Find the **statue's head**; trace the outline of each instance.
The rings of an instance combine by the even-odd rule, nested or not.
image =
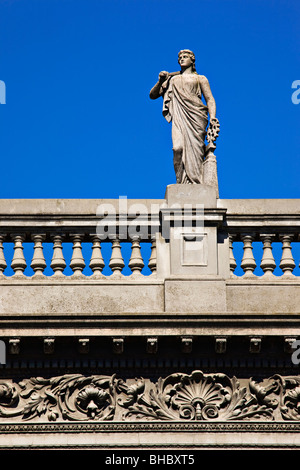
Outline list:
[[[179,51],[178,56],[178,62],[182,67],[183,63],[185,64],[183,65],[188,66],[192,65],[192,69],[195,73],[196,70],[195,65],[195,56],[193,52],[190,50],[187,49]]]

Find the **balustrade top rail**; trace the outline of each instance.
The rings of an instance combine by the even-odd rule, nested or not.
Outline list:
[[[34,218],[37,223],[39,219],[45,223],[47,219],[73,218],[78,220],[82,219],[99,220],[101,215],[96,215],[100,207],[112,208],[117,216],[120,214],[120,207],[123,212],[126,211],[127,215],[133,217],[137,212],[150,215],[157,215],[162,207],[167,207],[165,199],[129,199],[121,197],[118,199],[0,199],[0,221],[1,227],[10,220],[11,222],[19,220],[19,222]],[[269,223],[273,220],[278,221],[295,222],[299,227],[300,223],[300,199],[219,199],[217,203],[217,208],[226,209],[226,217],[231,226],[245,218],[249,220],[253,219],[263,223],[264,220]]]

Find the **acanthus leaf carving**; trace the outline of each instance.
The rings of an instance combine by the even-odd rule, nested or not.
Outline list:
[[[283,377],[277,374],[260,382],[250,379],[245,381],[242,387],[236,377],[230,377],[222,373],[205,374],[201,371],[194,371],[190,374],[182,373],[175,373],[163,378],[159,378],[155,384],[148,379],[139,378],[123,380],[115,376],[72,374],[49,378],[37,377],[23,380],[17,383],[1,380],[0,385],[0,421],[15,420],[28,421],[41,421],[46,419],[50,421],[181,421],[268,421],[273,420],[300,421],[300,376]]]
[[[284,420],[300,421],[300,376],[291,376],[283,377],[279,375],[276,375],[272,378],[277,382],[278,386],[279,399],[280,403],[280,409],[281,415]]]
[[[87,377],[79,374],[56,377],[51,379],[35,378],[20,382],[18,386],[19,391],[14,387],[4,384],[0,384],[0,390],[14,390],[14,401],[19,406],[14,406],[12,410],[6,410],[2,407],[7,406],[5,402],[5,398],[8,392],[0,394],[0,417],[6,418],[18,416],[21,416],[22,420],[31,420],[45,415],[51,421],[56,421],[60,416],[62,419],[78,421],[90,419],[109,420],[114,416],[116,395],[115,390],[115,376],[91,376]]]
[[[262,393],[259,387],[252,384],[252,393],[249,393],[245,387],[241,388],[235,377],[231,379],[224,374],[204,374],[200,371],[195,371],[190,374],[173,374],[164,379],[159,379],[155,387],[145,393],[132,405],[128,406],[128,411],[124,414],[127,419],[145,419],[176,420],[180,419],[193,420],[226,420],[259,418],[271,419],[275,401],[262,400],[261,396],[256,396]],[[265,393],[265,395],[272,392],[274,388],[270,387]],[[122,405],[126,407],[126,401]]]

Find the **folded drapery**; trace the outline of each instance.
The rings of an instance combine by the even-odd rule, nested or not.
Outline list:
[[[177,178],[177,183],[181,184],[186,183],[203,183],[203,164],[205,152],[205,141],[206,129],[208,122],[208,110],[206,105],[201,101],[201,87],[198,73],[191,74],[179,74],[168,78],[162,87],[164,101],[163,104],[163,114],[167,121],[172,123],[172,128],[173,150],[177,148],[181,150],[181,161],[174,161],[175,170]]]

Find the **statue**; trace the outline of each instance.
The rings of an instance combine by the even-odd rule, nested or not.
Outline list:
[[[219,132],[219,122],[216,116],[216,105],[207,78],[202,75],[198,75],[195,68],[195,54],[189,50],[181,50],[178,55],[178,62],[181,68],[180,72],[169,73],[165,71],[160,72],[158,81],[150,91],[150,99],[156,99],[161,96],[163,97],[163,115],[168,122],[172,122],[173,160],[177,184],[209,184],[216,185],[216,165],[208,171],[210,181],[205,181],[204,162],[208,156],[213,157],[214,144]],[[208,121],[208,113],[210,118],[210,123],[206,134]],[[206,105],[202,101],[202,95],[205,99]],[[204,144],[207,137],[208,145]]]

